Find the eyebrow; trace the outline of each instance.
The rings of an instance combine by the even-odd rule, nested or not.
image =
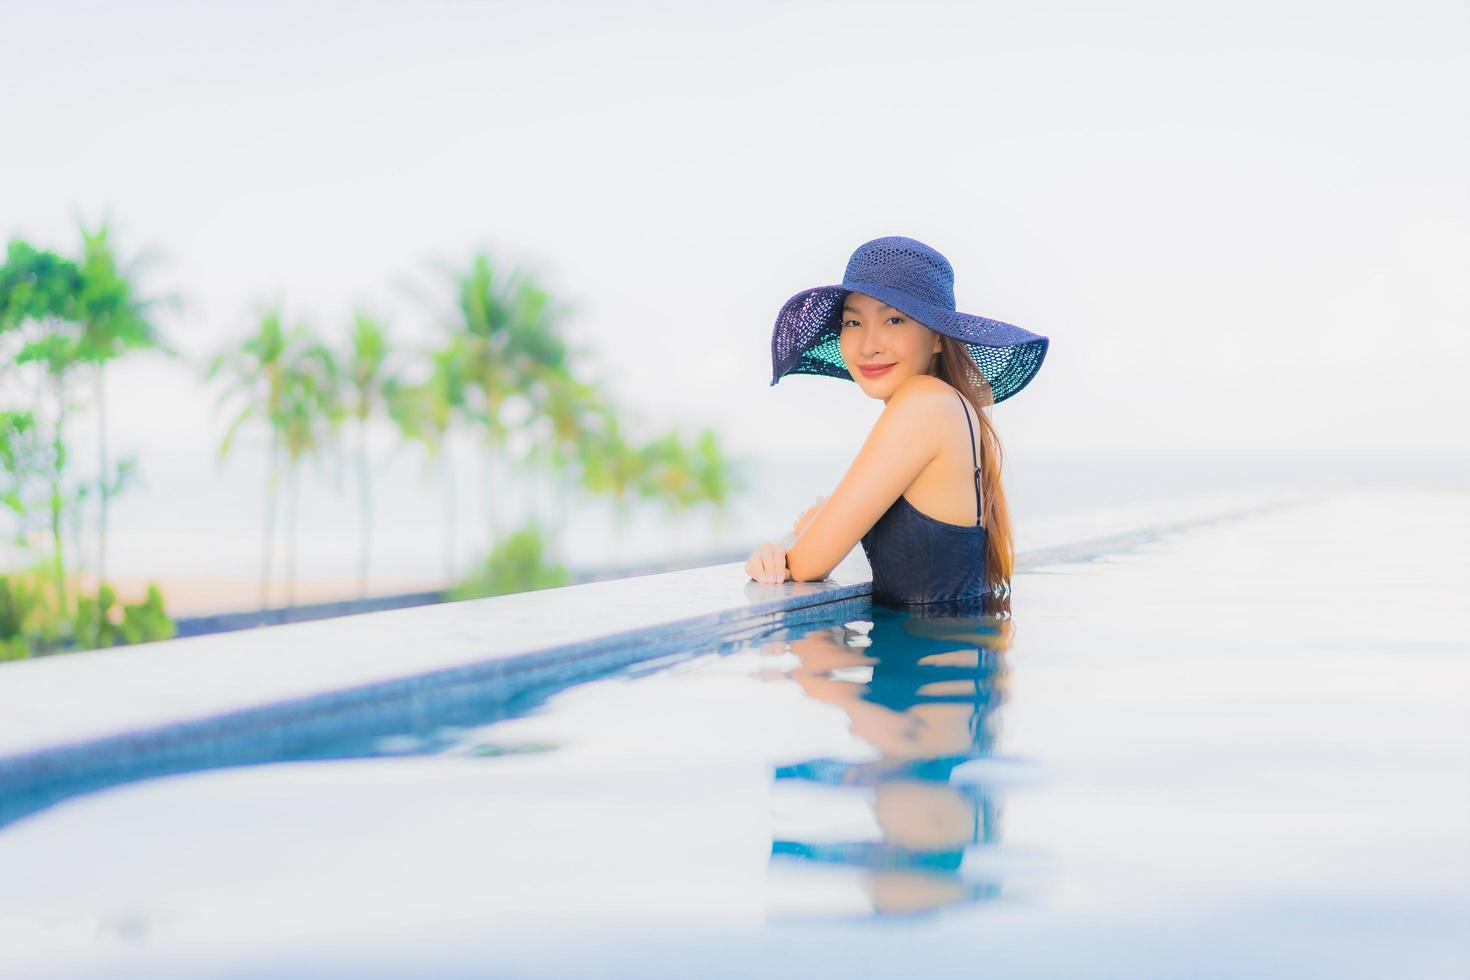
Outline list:
[[[856,313],[860,311],[854,307],[848,305],[844,305],[843,312],[852,312]],[[894,309],[888,304],[881,304],[879,308],[881,311]]]

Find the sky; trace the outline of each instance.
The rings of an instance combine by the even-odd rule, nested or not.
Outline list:
[[[569,310],[565,330],[588,354],[582,368],[627,409],[634,434],[715,426],[732,453],[853,455],[882,406],[842,380],[797,376],[770,387],[770,327],[783,300],[810,286],[838,283],[852,249],[875,236],[903,234],[933,245],[954,263],[959,309],[1021,325],[1053,341],[1041,374],[992,414],[1008,452],[1470,450],[1470,7],[1463,3],[1020,2],[439,3],[0,3],[0,233],[74,250],[77,220],[111,219],[116,245],[139,263],[144,291],[181,298],[159,324],[174,345],[195,359],[248,331],[264,302],[340,341],[356,306],[381,314],[404,343],[430,338],[435,324],[421,296],[444,288],[435,264],[462,264],[476,247],[537,272]],[[187,365],[135,356],[109,375],[114,452],[139,452],[156,467],[205,465],[225,428],[211,392]]]
[[[162,326],[185,352],[202,352],[242,333],[271,298],[328,334],[343,335],[354,304],[379,310],[409,337],[429,323],[406,283],[433,284],[433,262],[461,262],[475,246],[536,269],[572,309],[566,329],[594,352],[587,368],[650,424],[716,424],[734,448],[796,450],[810,443],[810,422],[839,444],[859,442],[880,407],[850,384],[802,376],[769,388],[769,328],[782,301],[805,287],[839,282],[850,251],[869,238],[899,233],[931,243],[954,263],[959,308],[1019,324],[1053,339],[1046,366],[1025,393],[994,411],[1004,440],[1039,449],[1467,449],[1470,435],[1470,20],[1465,3],[1120,3],[500,3],[24,4],[2,4],[0,228],[52,247],[75,247],[75,220],[110,216],[125,254],[150,253],[145,284],[186,301]],[[186,369],[139,361],[118,372],[118,439],[210,444],[210,396]]]

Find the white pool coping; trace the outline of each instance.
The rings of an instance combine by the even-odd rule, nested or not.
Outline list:
[[[100,740],[169,729],[244,712],[514,658],[553,656],[569,651],[737,626],[792,610],[860,597],[870,593],[870,569],[859,547],[823,582],[763,586],[748,579],[740,562],[500,596],[0,663],[0,785],[40,756],[63,749],[73,754]],[[1018,529],[1018,565],[1024,570],[1059,561],[1072,561],[1135,544],[1188,525],[1286,505],[1316,494],[1275,490],[1227,493],[1102,510],[1038,522]]]

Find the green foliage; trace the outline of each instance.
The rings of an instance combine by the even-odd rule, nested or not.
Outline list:
[[[52,552],[46,562],[0,576],[0,657],[13,658],[71,648],[162,638],[173,634],[174,626],[163,611],[163,597],[155,585],[142,603],[122,605],[114,622],[115,595],[105,581],[106,504],[132,481],[138,463],[131,456],[114,464],[107,459],[102,374],[104,364],[131,350],[153,348],[172,354],[154,331],[150,309],[156,302],[138,297],[131,272],[120,267],[105,223],[92,232],[83,226],[81,255],[76,261],[16,239],[9,242],[0,272],[0,340],[18,340],[14,355],[0,359],[0,370],[14,374],[33,364],[44,371],[38,399],[24,410],[0,409],[0,505],[16,521],[12,543],[24,552],[35,547],[36,531],[49,531]],[[96,383],[100,460],[95,478],[79,484],[68,479],[67,419],[74,406],[69,396],[77,369],[89,365]],[[63,534],[80,537],[85,504],[95,496],[99,505],[99,596],[69,595]]]
[[[269,582],[277,484],[282,473],[289,479],[287,581],[288,602],[295,554],[295,501],[301,463],[341,457],[343,421],[355,420],[364,527],[359,568],[364,589],[371,550],[371,462],[367,453],[370,420],[386,415],[405,442],[420,443],[445,476],[446,543],[456,540],[449,435],[458,425],[478,435],[487,453],[515,449],[514,468],[551,470],[558,490],[576,489],[612,499],[620,520],[635,500],[682,512],[710,502],[721,515],[738,484],[712,429],[687,439],[675,429],[643,441],[596,383],[577,379],[575,362],[587,353],[570,345],[562,326],[568,310],[532,275],[478,252],[448,274],[436,320],[443,329],[438,348],[417,352],[423,371],[401,370],[388,332],[373,316],[354,310],[350,343],[338,353],[301,323],[288,328],[279,307],[264,312],[252,333],[209,358],[205,379],[222,383],[219,404],[233,403],[218,452],[228,456],[242,427],[255,426],[270,435],[261,602]],[[136,471],[136,458],[108,461],[103,366],[130,351],[148,349],[175,355],[153,327],[157,300],[139,296],[134,267],[120,264],[105,225],[82,229],[81,253],[74,259],[14,239],[0,268],[0,343],[9,344],[14,356],[0,356],[0,373],[31,365],[44,372],[38,405],[0,412],[0,512],[17,520],[14,543],[27,550],[44,534],[51,545],[45,563],[4,577],[0,589],[0,640],[8,656],[58,649],[69,643],[100,646],[163,638],[174,632],[156,585],[142,602],[120,605],[105,576],[107,501],[124,490]],[[567,569],[547,559],[544,527],[534,522],[495,545],[479,570],[451,590],[454,599],[567,585]],[[99,455],[94,478],[81,485],[70,479],[66,424],[79,365],[96,384]],[[83,505],[94,498],[99,508],[97,594],[68,595],[62,533],[81,535]],[[496,511],[485,501],[494,535]]]
[[[43,483],[49,468],[49,447],[38,427],[34,412],[24,411],[0,410],[0,503],[16,517],[18,527],[13,543],[24,546],[35,517],[42,509],[46,501]]]
[[[392,413],[391,396],[397,383],[391,358],[392,346],[385,325],[361,310],[354,313],[354,324],[349,347],[343,360],[346,365],[343,396],[357,424],[357,481],[360,504],[360,525],[358,591],[359,597],[366,597],[370,572],[373,523],[372,494],[372,468],[369,448],[368,429],[370,421],[379,416]]]
[[[235,401],[234,415],[217,449],[220,460],[229,454],[239,429],[250,421],[265,427],[270,434],[266,490],[267,518],[262,544],[261,603],[265,605],[270,576],[275,500],[284,460],[284,470],[294,492],[303,460],[338,454],[340,427],[347,415],[342,372],[336,356],[304,323],[287,329],[279,306],[263,312],[253,334],[216,352],[207,362],[205,379],[223,384],[216,407]],[[295,492],[289,496],[286,579],[288,604],[294,587]]]
[[[50,251],[38,250],[23,240],[15,239],[8,243],[5,265],[0,266],[0,330],[14,329],[29,321],[39,321],[48,319],[75,320],[79,298],[83,287],[80,270],[77,264]]]
[[[154,311],[164,300],[140,297],[134,281],[135,273],[120,266],[118,257],[109,240],[109,227],[104,223],[93,232],[82,226],[83,249],[79,265],[80,287],[74,299],[73,316],[84,328],[79,350],[81,360],[102,364],[134,350],[150,350],[176,357],[180,354],[162,339],[154,324]]]
[[[21,659],[75,649],[89,649],[170,639],[178,629],[165,610],[163,594],[157,585],[151,583],[142,602],[118,604],[114,588],[105,582],[99,586],[96,595],[76,594],[74,607],[67,616],[59,614],[52,590],[48,587],[49,569],[39,565],[0,575],[0,660]]]
[[[491,552],[480,568],[448,591],[447,596],[451,601],[564,586],[571,583],[571,575],[565,567],[547,561],[544,555],[545,545],[542,529],[533,522],[510,535]]]
[[[74,636],[79,646],[96,648],[168,639],[176,633],[176,623],[165,613],[162,593],[156,584],[150,582],[143,602],[120,605],[121,620],[112,612],[117,598],[111,585],[102,583],[95,598],[84,595],[78,597]]]
[[[340,385],[340,370],[335,356],[329,347],[303,332],[300,347],[283,362],[281,374],[281,396],[277,414],[273,420],[280,433],[282,446],[291,467],[308,457],[316,458],[336,448],[336,435],[347,414]]]
[[[456,296],[453,318],[444,322],[451,341],[447,348],[459,363],[456,371],[465,379],[460,408],[482,430],[487,445],[502,445],[509,431],[500,412],[508,399],[515,396],[532,397],[533,415],[543,407],[536,403],[534,381],[566,373],[569,346],[561,335],[561,319],[566,312],[532,276],[519,270],[504,271],[484,253],[475,253],[466,269],[453,274]]]
[[[32,569],[11,573],[0,574],[0,660],[24,659],[32,655],[32,647],[42,648],[57,643],[59,631],[56,627],[55,618],[48,615],[46,592],[42,576]]]
[[[354,315],[354,323],[344,377],[353,417],[361,422],[371,417],[383,403],[386,386],[391,379],[388,362],[391,345],[382,322],[358,310]]]
[[[263,313],[253,334],[216,352],[207,362],[205,380],[222,384],[216,407],[236,401],[235,413],[218,448],[220,458],[229,455],[239,427],[252,420],[263,424],[276,436],[289,461],[293,463],[325,447],[345,413],[339,389],[339,367],[331,350],[317,339],[308,326],[297,324],[288,330],[278,306]]]
[[[730,477],[723,463],[716,433],[707,428],[702,430],[692,446],[686,445],[676,432],[670,432],[644,447],[639,454],[637,470],[640,476],[638,490],[642,498],[655,501],[665,501],[677,509],[688,509],[709,501],[722,508],[728,500],[731,489]]]

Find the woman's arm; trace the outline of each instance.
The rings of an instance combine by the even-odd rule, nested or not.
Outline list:
[[[753,580],[764,582],[779,582],[791,577],[784,560],[786,552],[821,509],[827,498],[819,495],[816,503],[801,514],[795,523],[792,530],[774,542],[764,542],[756,548],[745,565],[747,573]]]
[[[813,581],[824,579],[939,453],[939,436],[932,419],[943,410],[941,399],[954,397],[947,383],[923,374],[906,380],[890,398],[853,463],[828,499],[786,547],[786,566],[794,580]]]

